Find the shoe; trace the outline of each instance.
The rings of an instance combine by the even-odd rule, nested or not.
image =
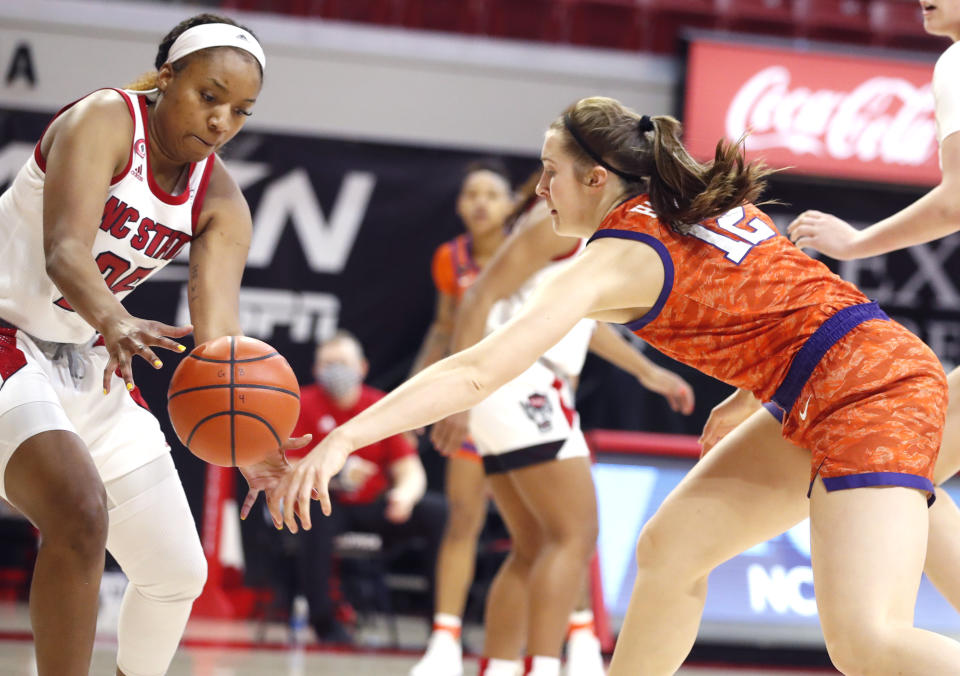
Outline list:
[[[328,620],[324,621],[311,621],[317,642],[321,644],[354,645],[354,639],[352,635],[343,624],[335,620]]]
[[[462,646],[457,638],[447,631],[434,631],[430,637],[424,656],[410,669],[409,676],[463,676]]]
[[[566,657],[565,676],[605,676],[605,669],[599,639],[590,631],[574,631],[568,639],[566,649]]]

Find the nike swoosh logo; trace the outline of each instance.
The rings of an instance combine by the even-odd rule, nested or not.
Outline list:
[[[801,421],[805,421],[807,417],[807,413],[810,401],[812,399],[812,395],[807,399],[803,409],[799,414]]]

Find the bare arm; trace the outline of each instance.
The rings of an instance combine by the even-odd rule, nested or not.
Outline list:
[[[52,124],[44,139],[46,166],[43,207],[43,237],[46,272],[74,311],[103,336],[110,356],[103,378],[104,391],[108,391],[114,371],[119,368],[129,390],[133,385],[131,359],[138,354],[158,368],[163,365],[149,346],[181,351],[182,347],[166,336],[180,337],[189,333],[189,327],[177,328],[131,316],[107,285],[92,252],[112,177],[126,166],[132,141],[133,124],[124,101],[114,92],[96,92],[66,112]]]
[[[941,183],[915,202],[893,215],[863,230],[857,230],[834,216],[817,211],[807,211],[799,215],[788,227],[788,234],[798,246],[813,248],[836,259],[849,259],[873,256],[941,238],[960,229],[960,133],[954,133],[944,139],[941,147],[942,177]]]
[[[423,496],[426,491],[427,484],[425,471],[418,455],[411,455],[400,459],[392,463],[389,468],[393,484],[392,488],[387,492],[387,518],[395,523],[402,523],[409,519],[410,514],[416,504]]]
[[[570,251],[577,243],[576,239],[558,235],[554,232],[546,205],[541,202],[534,207],[517,225],[463,297],[458,310],[452,339],[451,352],[457,352],[476,343],[482,338],[488,315],[495,302],[516,292],[526,280],[557,257]]]
[[[449,348],[456,311],[457,301],[454,297],[438,290],[434,319],[429,328],[419,352],[411,368],[410,377],[449,354]]]
[[[283,500],[283,520],[295,532],[294,505],[299,503],[305,529],[309,527],[308,507],[311,491],[318,491],[325,515],[331,513],[327,484],[340,468],[350,452],[385,437],[428,424],[452,413],[472,407],[527,368],[542,354],[560,339],[582,318],[598,312],[626,308],[635,309],[635,316],[640,316],[655,303],[663,283],[663,266],[656,252],[646,245],[612,239],[598,241],[567,267],[540,287],[523,309],[508,323],[469,349],[451,356],[429,367],[333,432],[298,464],[286,483],[269,501],[271,511],[278,520],[281,516],[280,504]]]
[[[604,322],[598,322],[589,346],[593,353],[637,378],[644,387],[665,397],[673,410],[689,415],[694,409],[694,397],[692,388],[684,379],[668,370],[657,365],[636,349],[610,325]]]
[[[242,331],[239,321],[239,292],[252,234],[252,220],[246,200],[218,157],[210,179],[210,184],[198,225],[199,234],[191,241],[189,267],[188,301],[197,344],[227,335],[240,335]]]

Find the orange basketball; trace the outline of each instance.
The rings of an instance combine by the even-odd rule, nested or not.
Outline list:
[[[210,463],[223,466],[243,466],[256,463],[278,450],[292,432],[299,415],[299,385],[289,364],[273,347],[259,340],[242,336],[226,336],[198,345],[182,360],[172,376],[168,391],[168,413],[179,439],[195,455]]]

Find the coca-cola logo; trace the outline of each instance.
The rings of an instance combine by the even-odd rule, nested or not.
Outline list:
[[[756,72],[736,92],[726,113],[725,130],[728,138],[737,139],[747,132],[746,146],[751,152],[781,147],[797,155],[805,154],[842,160],[855,159],[864,162],[880,161],[885,163],[912,166],[923,165],[937,150],[934,102],[930,83],[918,87],[902,78],[878,76],[867,79],[850,90],[813,89],[801,86],[791,88],[791,71],[784,66],[773,65]]]

